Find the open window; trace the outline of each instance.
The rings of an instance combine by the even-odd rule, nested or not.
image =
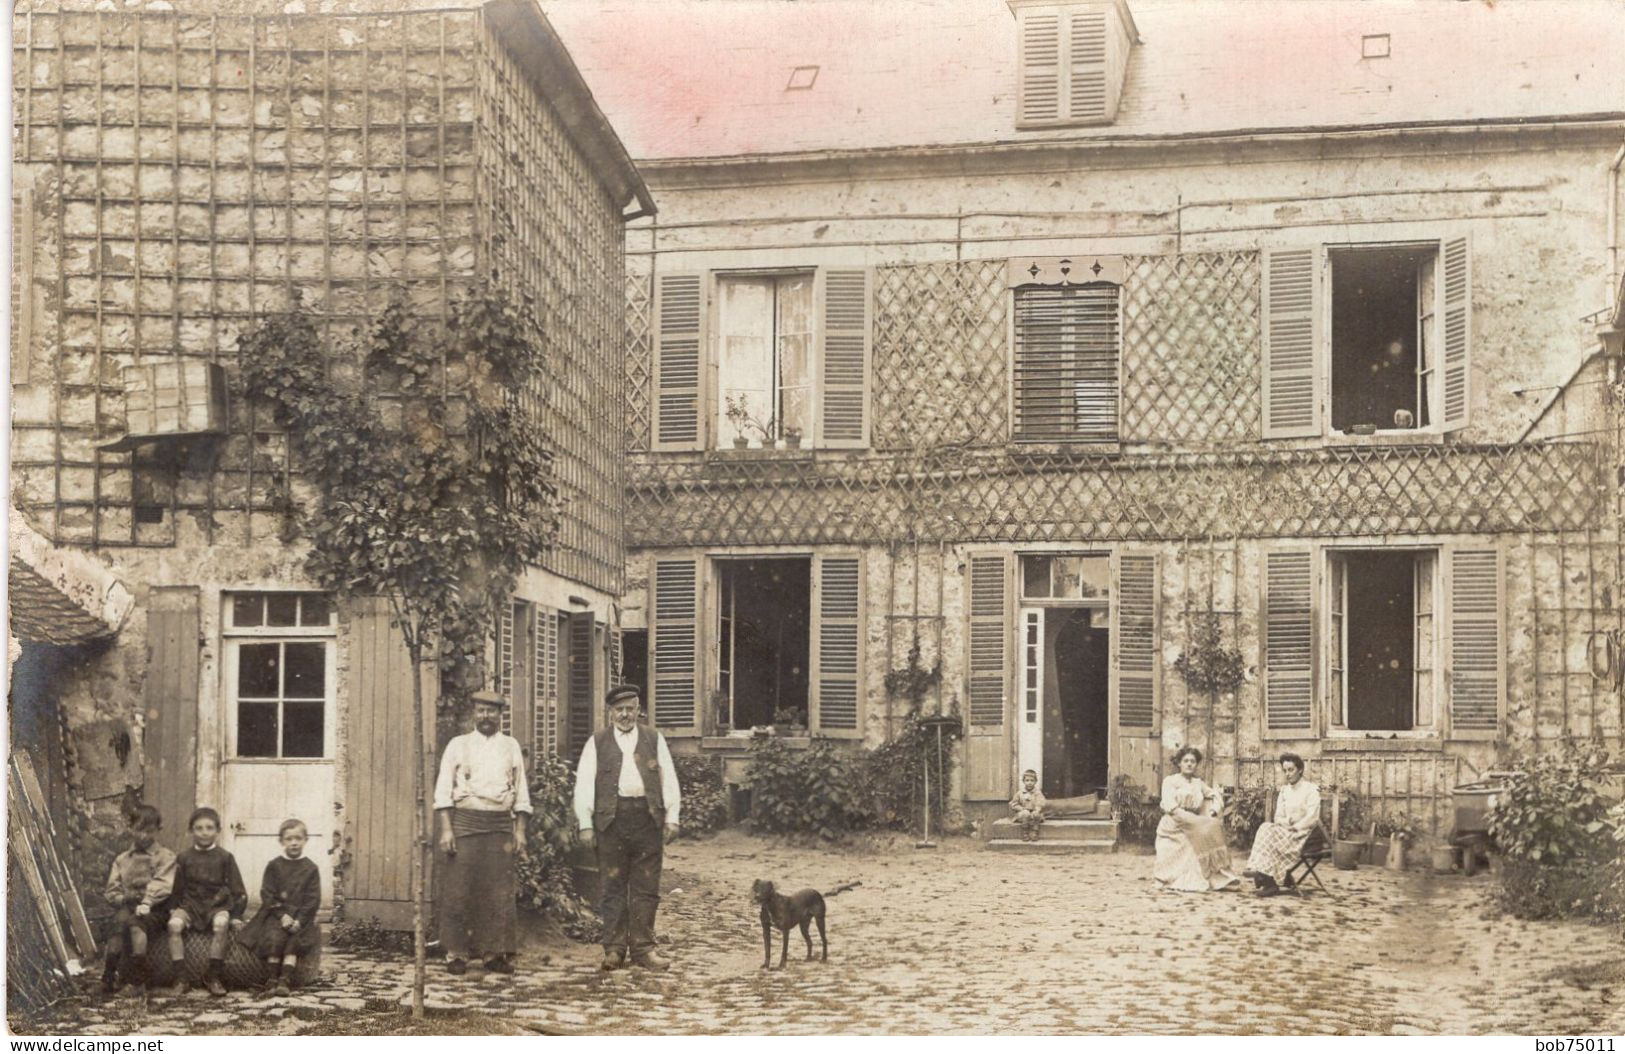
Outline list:
[[[1439,587],[1438,556],[1435,550],[1383,550],[1338,551],[1328,554],[1329,613],[1328,672],[1331,728],[1359,732],[1408,732],[1433,730],[1436,726]]]
[[[1328,246],[1269,251],[1264,258],[1263,437],[1274,438],[1447,432],[1466,426],[1470,407],[1470,254],[1466,237],[1437,242]]]
[[[786,557],[718,560],[719,612],[717,629],[718,653],[719,723],[737,730],[769,725],[809,727],[809,655],[811,559]]]
[[[1330,388],[1331,426],[1334,432],[1357,434],[1430,428],[1438,399],[1432,335],[1437,259],[1436,246],[1336,249],[1329,253],[1331,285]]]
[[[656,276],[652,450],[691,451],[715,448],[793,446],[858,449],[868,445],[868,381],[872,340],[872,282],[868,270],[821,267],[766,271],[680,272]]]

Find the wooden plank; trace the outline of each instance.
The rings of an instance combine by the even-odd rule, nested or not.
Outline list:
[[[31,814],[28,819],[34,830],[33,851],[42,858],[45,865],[42,870],[49,886],[54,886],[56,895],[65,911],[67,921],[81,956],[87,958],[94,956],[97,946],[71,875],[57,852],[56,845],[57,834],[51,820],[47,802],[30,759],[26,753],[19,752],[12,757],[12,764],[20,780],[23,799]]]
[[[148,666],[144,697],[145,719],[145,800],[160,810],[174,849],[183,838],[185,820],[197,802],[197,744],[200,605],[198,588],[190,586],[153,587],[148,598]]]
[[[8,811],[8,825],[12,855],[23,875],[51,943],[51,951],[56,963],[65,965],[70,957],[63,931],[54,906],[30,847],[34,834],[29,829],[22,809],[13,808]]]

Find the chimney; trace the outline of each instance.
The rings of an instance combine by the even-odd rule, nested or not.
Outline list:
[[[1016,126],[1021,129],[1111,124],[1116,117],[1131,49],[1140,40],[1126,0],[1006,0],[1018,27],[1018,82]]]

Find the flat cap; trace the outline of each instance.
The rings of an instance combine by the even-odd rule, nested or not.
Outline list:
[[[500,694],[494,691],[486,690],[480,690],[471,693],[469,697],[471,702],[476,705],[492,705],[506,708],[507,700]]]
[[[605,704],[606,708],[615,706],[620,701],[629,698],[637,703],[641,707],[642,701],[641,691],[634,685],[624,684],[610,688],[605,697]]]

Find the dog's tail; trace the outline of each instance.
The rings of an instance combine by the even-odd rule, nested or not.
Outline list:
[[[832,898],[844,892],[852,890],[862,885],[862,881],[858,881],[838,886],[834,890],[823,893],[824,898]]]

